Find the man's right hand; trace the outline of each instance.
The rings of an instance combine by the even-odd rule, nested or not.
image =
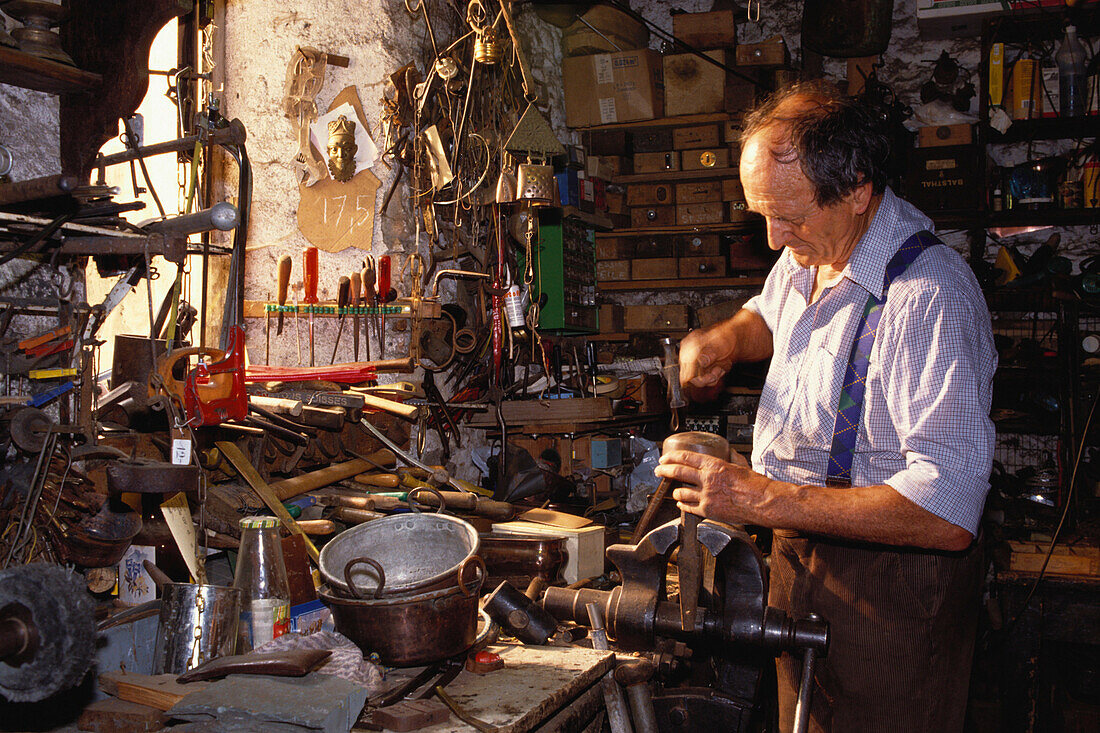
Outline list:
[[[693,402],[705,402],[713,400],[722,389],[724,377],[732,366],[734,349],[733,336],[720,328],[692,330],[681,342],[679,347],[680,361],[680,379],[683,390]]]

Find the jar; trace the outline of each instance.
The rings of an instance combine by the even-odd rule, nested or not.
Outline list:
[[[233,585],[242,590],[238,653],[249,651],[287,632],[290,621],[290,592],[282,550],[278,519],[266,516],[251,516],[240,520],[241,538]]]

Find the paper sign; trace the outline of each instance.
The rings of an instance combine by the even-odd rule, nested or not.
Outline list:
[[[189,465],[191,461],[191,441],[187,439],[173,439],[172,444],[172,465]]]
[[[169,498],[159,506],[161,511],[192,577],[199,583],[205,583],[205,573],[198,560],[196,534],[190,511],[187,502],[185,494],[181,492]]]

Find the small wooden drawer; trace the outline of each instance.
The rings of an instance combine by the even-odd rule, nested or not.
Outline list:
[[[675,203],[673,186],[664,182],[657,184],[632,184],[627,187],[627,205],[632,207],[662,205],[667,205]]]
[[[671,128],[662,128],[658,129],[642,130],[633,132],[633,149],[635,153],[648,153],[659,152],[673,149],[673,133]]]
[[[598,261],[629,259],[634,256],[634,250],[633,241],[627,237],[598,237],[595,242],[595,256]]]
[[[691,257],[681,257],[678,262],[679,278],[697,278],[722,277],[726,276],[727,258],[720,255],[715,256]]]
[[[675,202],[679,205],[722,201],[723,186],[721,180],[716,180],[697,181],[677,183],[675,189]]]
[[[685,171],[704,170],[717,170],[729,168],[730,163],[729,154],[729,149],[725,147],[716,147],[686,151],[682,151],[681,169]]]
[[[717,147],[720,143],[720,128],[716,125],[694,126],[673,129],[673,149],[679,150]]]
[[[725,219],[724,202],[716,201],[704,203],[679,205],[675,206],[676,214],[676,224],[681,225],[689,225],[722,223]]]
[[[596,272],[597,282],[603,282],[626,281],[631,279],[631,260],[605,260],[596,262]]]
[[[673,276],[677,269],[677,258],[658,258],[634,259],[632,263],[632,280],[646,280],[667,279]]]
[[[681,171],[680,153],[676,151],[664,151],[662,152],[651,152],[635,153],[633,161],[635,174],[675,171]]]
[[[624,306],[624,331],[631,332],[658,331],[660,332],[683,331],[688,330],[690,325],[690,308],[685,305],[674,305],[652,306]]]
[[[634,252],[633,256],[637,258],[649,258],[672,257],[676,254],[673,242],[669,236],[661,236],[639,237],[634,237]]]
[[[699,234],[697,235],[687,235],[683,237],[680,244],[679,253],[680,257],[694,257],[720,255],[722,253],[720,237],[716,234]]]
[[[722,180],[722,191],[721,200],[726,201],[744,201],[745,197],[743,188],[739,177],[730,177]]]
[[[677,206],[654,206],[635,208],[631,208],[631,228],[659,227],[674,226],[677,222]]]

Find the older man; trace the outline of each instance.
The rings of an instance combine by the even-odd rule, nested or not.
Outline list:
[[[869,110],[820,86],[799,85],[776,95],[745,119],[740,175],[749,208],[764,216],[770,248],[784,251],[759,294],[730,320],[687,335],[681,346],[681,380],[697,400],[715,392],[732,363],[772,359],[755,425],[751,468],[684,451],[663,456],[658,475],[693,484],[674,493],[682,509],[714,519],[774,528],[769,602],[798,616],[817,611],[832,624],[831,647],[817,674],[811,728],[821,731],[947,731],[962,730],[982,568],[977,538],[992,460],[994,429],[988,417],[996,358],[988,311],[972,272],[958,254],[931,235],[932,222],[886,187],[887,140]],[[781,728],[790,729],[799,674],[796,661],[784,656],[777,664]]]

